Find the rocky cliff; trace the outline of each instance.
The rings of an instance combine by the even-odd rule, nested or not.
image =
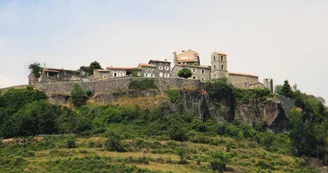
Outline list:
[[[232,101],[224,99],[219,103],[212,102],[209,98],[205,90],[199,89],[195,90],[191,89],[185,89],[183,90],[175,90],[178,94],[178,99],[174,102],[169,98],[168,94],[159,90],[146,90],[144,91],[134,90],[116,91],[97,93],[91,98],[92,102],[96,104],[130,105],[137,105],[144,109],[162,108],[161,109],[166,112],[190,112],[199,115],[201,120],[205,120],[209,118],[214,118],[219,122],[226,122],[237,121],[253,125],[266,126],[274,131],[287,132],[290,126],[286,113],[294,105],[294,101],[284,98],[278,97],[274,99],[269,99],[262,101],[251,101],[247,103],[240,103],[237,101]],[[53,94],[48,96],[48,100],[53,103],[58,104],[67,104],[70,96],[61,94]]]

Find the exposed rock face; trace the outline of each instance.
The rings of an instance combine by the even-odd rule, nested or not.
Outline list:
[[[152,106],[160,106],[164,112],[191,112],[195,114],[198,114],[201,120],[205,120],[211,117],[215,118],[218,122],[229,122],[234,120],[252,125],[266,126],[274,131],[285,132],[289,130],[290,126],[289,121],[286,114],[289,109],[293,107],[294,103],[293,101],[285,98],[280,98],[262,101],[251,101],[248,103],[239,103],[233,100],[224,99],[219,103],[211,102],[206,92],[201,89],[196,90],[179,90],[179,100],[173,104],[167,96],[151,100]],[[133,90],[128,90],[124,91],[118,91],[99,93],[95,94],[92,99],[99,104],[117,104],[122,98],[129,99],[134,104],[142,105],[138,102],[143,102],[147,98],[152,99],[164,94],[159,90],[147,90],[143,91]],[[61,95],[48,96],[50,102],[57,104],[66,104],[69,99],[69,96]],[[148,103],[142,107],[148,109],[149,109]],[[134,101],[133,98],[137,98]],[[144,100],[138,98],[143,98]]]

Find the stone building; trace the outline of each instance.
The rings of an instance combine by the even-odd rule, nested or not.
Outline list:
[[[192,77],[188,78],[203,81],[201,82],[213,79],[222,78],[224,77],[228,79],[228,81],[236,87],[239,88],[251,89],[252,88],[268,88],[273,92],[273,83],[272,79],[264,79],[264,83],[259,82],[258,76],[248,74],[238,73],[232,73],[228,71],[228,61],[227,54],[220,52],[213,52],[211,56],[211,66],[200,66],[200,56],[197,52],[190,50],[186,51],[183,51],[179,54],[173,53],[174,57],[173,56],[174,62],[174,66],[172,69],[172,76],[177,78],[177,73],[183,68],[189,68],[192,72]]]
[[[181,53],[177,54],[176,52],[173,52],[174,58],[174,65],[180,64],[187,65],[196,65],[196,64],[200,65],[200,58],[198,53],[194,51],[189,49],[190,50],[184,51],[184,49]]]
[[[107,69],[103,70],[105,69],[94,69],[93,74],[93,78],[96,80],[109,79],[111,77],[110,72],[111,71]]]
[[[156,66],[152,64],[140,63],[138,66],[139,69],[141,70],[140,75],[142,77],[155,77],[156,72],[157,74],[156,70]]]
[[[172,70],[172,77],[178,77],[178,72],[184,68],[187,68],[191,70],[192,74],[193,75],[189,78],[192,79],[199,80],[204,82],[205,81],[210,80],[211,68],[207,66],[203,66],[187,65],[177,64],[179,65],[175,65]]]
[[[156,69],[153,72],[153,73],[155,76],[156,77],[170,77],[171,75],[171,62],[170,62],[165,59],[164,61],[158,60],[150,60],[148,64],[150,64],[154,66],[155,66]]]
[[[227,55],[225,53],[217,52],[213,52],[211,56],[211,79],[215,79],[224,77],[226,78],[230,77],[228,76],[227,59]]]
[[[115,67],[112,66],[105,68],[110,71],[109,72],[110,78],[129,76],[133,74],[132,73],[135,68],[131,67]]]
[[[87,79],[87,75],[85,72],[78,70],[57,69],[55,68],[44,68],[41,73],[39,79],[38,77],[38,82],[42,83],[46,83],[65,82],[83,82],[84,79]]]

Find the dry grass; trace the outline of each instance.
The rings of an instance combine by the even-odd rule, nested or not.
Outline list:
[[[155,96],[138,97],[130,98],[126,96],[121,97],[116,101],[115,105],[134,106],[138,106],[143,109],[150,109],[150,110],[166,101],[169,101],[169,99],[165,93]]]

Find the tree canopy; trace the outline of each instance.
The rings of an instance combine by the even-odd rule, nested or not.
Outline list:
[[[187,68],[185,68],[181,69],[178,73],[178,75],[179,77],[188,78],[192,76],[192,74],[191,70]]]
[[[30,69],[30,72],[33,73],[36,78],[39,78],[40,77],[40,73],[42,70],[42,66],[41,68],[40,63],[35,62],[35,63],[29,65],[28,69]]]
[[[89,75],[93,75],[93,70],[96,69],[102,69],[101,65],[96,61],[92,62],[91,62],[89,66],[82,66],[81,65],[80,70],[84,71]]]

